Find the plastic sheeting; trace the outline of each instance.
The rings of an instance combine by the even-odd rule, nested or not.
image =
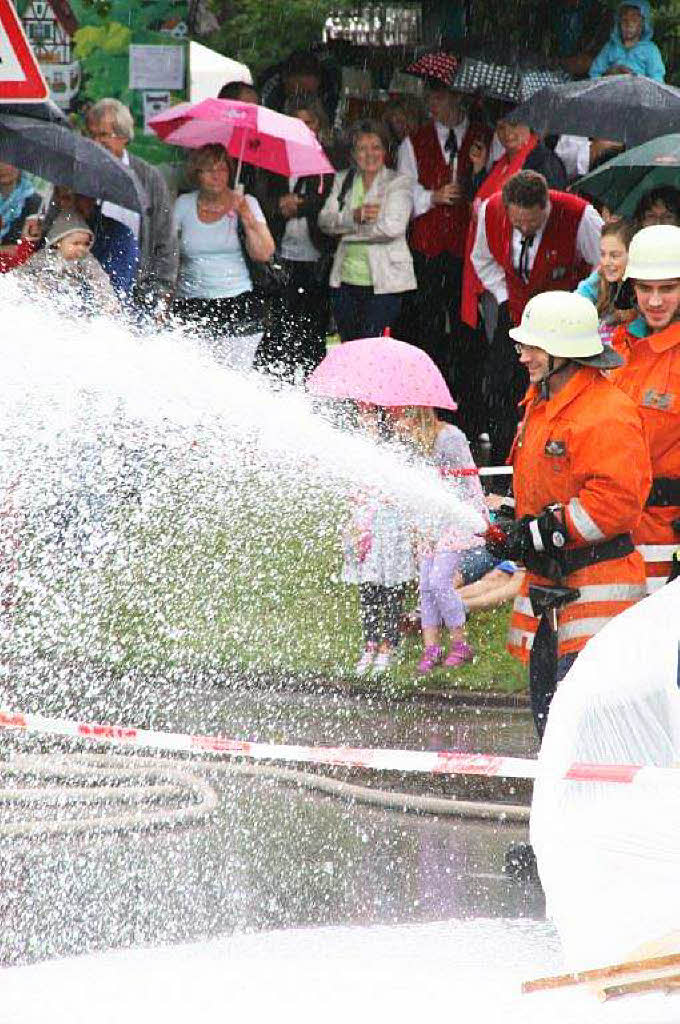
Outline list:
[[[678,645],[680,637],[680,580],[618,616],[588,644],[558,690],[552,704],[540,757],[541,773],[535,787],[531,819],[531,838],[547,900],[547,909],[561,935],[568,965],[575,968],[627,958],[640,944],[658,941],[680,927],[680,767],[676,777],[626,784],[569,782],[559,778],[574,761],[641,764],[668,767],[680,764],[680,691],[678,687]]]

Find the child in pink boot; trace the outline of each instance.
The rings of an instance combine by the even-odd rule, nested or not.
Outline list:
[[[440,517],[426,516],[419,538],[419,590],[424,652],[417,669],[421,675],[429,674],[435,667],[455,668],[473,660],[474,652],[466,640],[465,627],[466,615],[464,605],[456,590],[458,570],[464,550],[479,545],[479,538],[462,532]],[[412,442],[418,452],[434,464],[461,501],[470,504],[487,519],[488,514],[478,474],[465,435],[457,428],[438,419],[433,409],[424,407],[392,410],[398,421],[397,431]],[[441,640],[441,626],[448,631],[450,642],[446,656]]]

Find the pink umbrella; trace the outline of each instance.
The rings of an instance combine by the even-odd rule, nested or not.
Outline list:
[[[307,380],[308,391],[314,396],[362,401],[384,407],[407,406],[424,406],[444,408],[455,411],[457,407],[439,370],[427,354],[414,346],[390,337],[379,337],[354,340],[338,345],[331,350]]]
[[[315,134],[300,120],[255,104],[232,100],[206,99],[196,104],[182,103],[168,109],[150,119],[149,123],[157,135],[168,143],[189,148],[197,148],[210,143],[223,144],[228,154],[239,160],[236,180],[238,184],[242,161],[287,176],[302,176],[335,172]]]

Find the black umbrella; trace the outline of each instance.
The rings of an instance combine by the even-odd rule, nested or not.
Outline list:
[[[628,146],[635,146],[656,137],[676,130],[680,119],[680,89],[641,76],[624,74],[545,87],[514,110],[510,116],[511,120],[528,124],[540,134],[555,132],[619,141]]]
[[[119,160],[114,157],[101,146],[64,125],[32,118],[7,115],[0,110],[0,160],[37,175],[55,184],[69,187],[82,194],[111,202],[140,212],[146,207],[146,196],[135,175]]]

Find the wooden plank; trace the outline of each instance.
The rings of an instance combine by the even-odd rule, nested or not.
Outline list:
[[[623,975],[680,966],[680,953],[624,962],[582,971],[530,980],[523,983],[521,990],[525,994],[537,991],[542,991],[589,983],[589,982],[605,980]]]

